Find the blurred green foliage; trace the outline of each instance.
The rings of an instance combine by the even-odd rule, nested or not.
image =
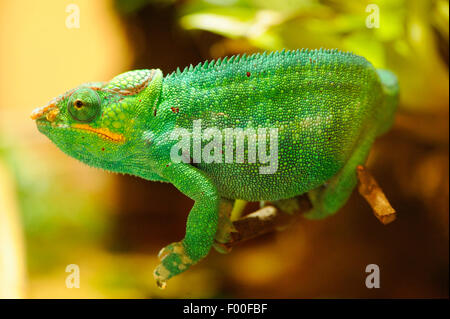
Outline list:
[[[15,180],[15,187],[21,213],[21,218],[26,239],[26,247],[29,272],[45,272],[62,263],[67,264],[65,252],[69,255],[72,248],[82,245],[92,245],[104,236],[109,224],[106,214],[106,207],[91,193],[83,191],[83,187],[73,187],[68,179],[58,174],[58,170],[54,168],[51,161],[45,161],[36,154],[8,141],[13,140],[4,138],[2,142],[0,138],[0,160],[8,166]]]
[[[402,107],[412,110],[429,111],[446,108],[448,96],[448,66],[445,62],[448,58],[448,32],[449,26],[448,1],[406,0],[354,1],[331,0],[329,1],[305,0],[198,0],[185,2],[180,12],[180,25],[188,30],[202,30],[212,32],[234,40],[244,40],[257,49],[272,50],[306,48],[337,48],[364,56],[376,67],[391,69],[399,75],[402,90]],[[367,22],[374,21],[373,16],[379,14],[379,27],[368,27]],[[442,52],[443,47],[447,48],[447,52]]]
[[[377,1],[382,28],[367,28],[366,19],[369,14],[366,10],[367,6],[370,2],[361,1],[357,2],[339,1],[333,1],[325,2],[312,0],[308,1],[282,0],[272,1],[253,0],[229,1],[216,1],[191,1],[186,4],[182,12],[181,25],[187,29],[199,29],[217,33],[232,38],[244,38],[257,48],[269,50],[278,50],[283,48],[316,47],[338,47],[344,50],[353,51],[367,57],[377,66],[384,66],[386,53],[383,45],[391,41],[396,42],[393,46],[402,46],[401,42],[405,35],[402,26],[406,14],[405,1],[401,0],[387,1]]]
[[[179,25],[186,30],[199,30],[214,33],[224,37],[224,41],[210,48],[211,56],[215,58],[227,55],[265,50],[295,49],[302,48],[336,48],[346,51],[351,51],[368,59],[375,67],[392,69],[398,76],[401,86],[401,108],[409,111],[430,112],[441,111],[448,108],[448,65],[449,5],[447,0],[366,0],[360,1],[326,0],[199,0],[182,1],[162,0],[136,0],[132,1],[116,0],[116,6],[121,13],[126,14],[135,13],[146,6],[174,5],[179,18]],[[377,15],[379,23],[378,27],[369,27],[367,23],[373,22]]]

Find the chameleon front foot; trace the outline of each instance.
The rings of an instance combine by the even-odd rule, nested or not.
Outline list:
[[[161,289],[165,288],[168,279],[183,272],[189,268],[194,263],[187,255],[184,248],[183,242],[175,242],[165,247],[159,252],[158,257],[161,261],[159,265],[155,268],[154,273],[154,277],[157,284]]]

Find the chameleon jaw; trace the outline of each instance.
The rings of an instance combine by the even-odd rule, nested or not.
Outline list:
[[[70,126],[66,124],[58,124],[43,120],[37,118],[36,123],[38,127],[52,127],[60,129],[73,130],[77,130],[86,131],[92,134],[96,134],[99,137],[105,140],[116,143],[125,143],[125,137],[121,134],[116,133],[112,132],[107,128],[94,128],[87,124],[74,124]]]

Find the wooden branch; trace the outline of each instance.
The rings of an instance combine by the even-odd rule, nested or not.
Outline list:
[[[231,232],[231,240],[225,244],[216,243],[216,245],[220,245],[227,251],[231,250],[232,247],[239,243],[262,235],[268,233],[281,230],[287,227],[302,213],[309,211],[312,207],[307,195],[302,195],[297,197],[299,208],[297,212],[290,214],[284,212],[272,205],[266,206],[233,222],[233,225],[237,232]]]
[[[312,207],[311,203],[307,195],[305,194],[297,197],[299,209],[295,213],[289,214],[284,212],[272,205],[266,206],[233,222],[236,232],[231,232],[231,239],[228,243],[222,244],[216,242],[215,244],[221,246],[225,251],[229,251],[232,247],[241,242],[260,236],[264,234],[283,229],[290,225],[298,216],[309,211]],[[374,178],[364,166],[357,166],[357,173],[359,184],[358,188],[359,192],[367,201],[371,207],[375,215],[383,224],[387,224],[395,220],[397,214],[388,201],[382,190]]]
[[[396,211],[392,207],[386,197],[384,193],[372,175],[368,171],[365,167],[359,165],[357,168],[357,173],[359,181],[358,189],[360,194],[365,198],[371,207],[376,217],[385,225],[392,222],[396,219]]]

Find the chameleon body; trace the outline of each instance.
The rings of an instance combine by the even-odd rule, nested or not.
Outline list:
[[[185,238],[164,248],[160,253],[161,263],[155,270],[155,278],[161,284],[171,277],[182,272],[208,254],[219,227],[223,227],[228,212],[221,211],[222,203],[231,200],[261,201],[268,200],[280,205],[298,195],[308,193],[314,209],[306,217],[322,218],[334,213],[346,202],[356,184],[356,166],[364,163],[376,137],[387,131],[392,124],[398,97],[398,84],[394,74],[386,70],[376,69],[363,57],[335,50],[320,49],[276,52],[226,58],[191,66],[183,71],[178,70],[164,77],[159,69],[130,71],[117,76],[109,82],[87,83],[67,92],[32,113],[39,130],[46,135],[64,152],[92,166],[116,172],[130,174],[154,181],[169,182],[195,201],[188,217]],[[195,137],[195,125],[203,131],[214,127],[214,132],[201,140],[200,147],[221,158],[223,162],[194,159],[197,146],[193,142],[181,151],[184,161],[175,161],[171,152],[180,140],[173,137],[173,132],[178,129],[190,130]],[[213,134],[230,129],[253,129],[256,134],[252,140],[249,133],[244,139],[244,154],[240,161],[236,157],[230,162],[224,161],[227,133],[218,137]],[[251,158],[249,154],[251,145],[263,150],[263,141],[268,146],[264,154],[276,149],[275,165],[268,173],[260,170],[268,164]],[[273,129],[277,134],[258,139],[260,129]],[[207,148],[209,142],[215,138],[224,143],[217,148]],[[232,151],[237,153],[237,140],[232,136]]]

